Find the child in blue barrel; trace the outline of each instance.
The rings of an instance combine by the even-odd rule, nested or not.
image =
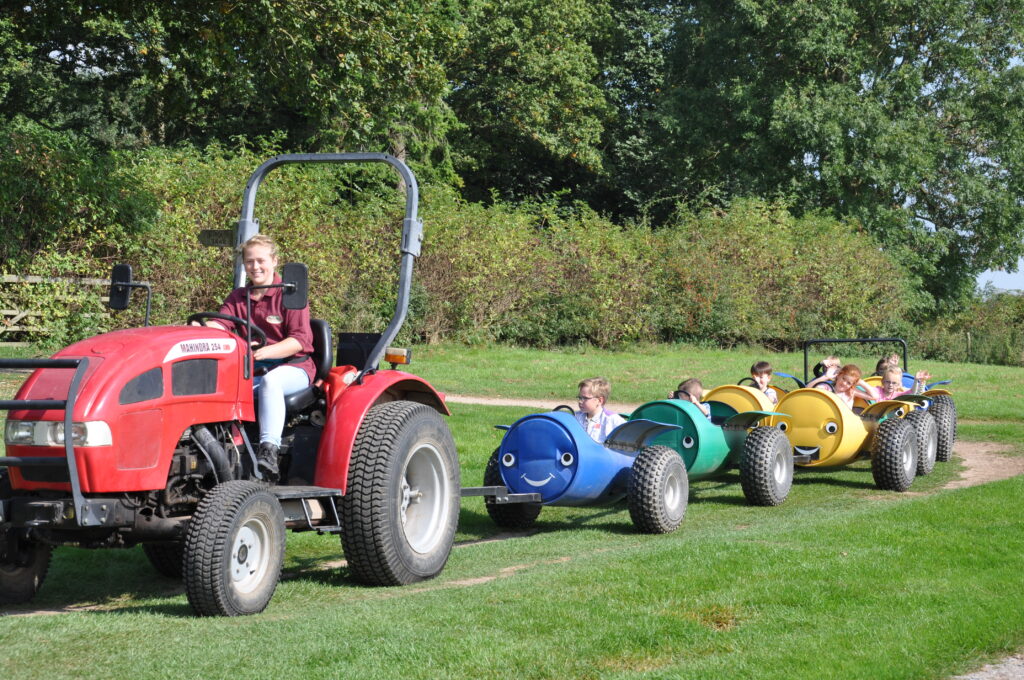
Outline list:
[[[610,395],[610,384],[607,379],[600,377],[593,377],[581,381],[578,386],[578,395],[577,399],[580,409],[575,414],[576,419],[584,428],[589,436],[597,442],[602,443],[615,428],[626,422],[622,416],[604,407]]]

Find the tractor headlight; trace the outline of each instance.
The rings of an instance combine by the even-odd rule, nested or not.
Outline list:
[[[32,445],[34,436],[35,423],[28,421],[14,421],[8,420],[6,424],[5,433],[5,445]]]
[[[63,421],[8,421],[5,430],[5,445],[61,446],[65,445],[65,429]],[[72,423],[71,430],[72,445],[90,447],[112,445],[112,434],[108,424],[101,421]]]

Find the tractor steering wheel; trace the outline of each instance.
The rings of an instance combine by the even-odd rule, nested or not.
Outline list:
[[[260,328],[251,322],[236,316],[225,314],[218,312],[199,312],[191,315],[187,318],[186,322],[190,324],[194,322],[201,322],[206,319],[217,319],[231,322],[243,326],[248,326],[252,334],[254,343],[253,347],[257,349],[267,345],[267,337],[265,332]],[[245,340],[245,336],[236,330],[234,333]]]
[[[570,406],[562,404],[557,406],[552,409],[552,411],[564,411],[570,414],[574,415],[575,411]]]

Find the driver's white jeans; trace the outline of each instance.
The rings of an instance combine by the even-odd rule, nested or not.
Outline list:
[[[285,415],[285,397],[309,386],[309,378],[306,372],[296,366],[277,366],[264,375],[254,377],[254,390],[258,397],[258,414],[260,430],[260,443],[266,442],[280,447]]]

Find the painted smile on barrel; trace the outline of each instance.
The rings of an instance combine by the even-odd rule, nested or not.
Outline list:
[[[556,477],[553,473],[549,473],[548,477],[542,480],[538,481],[533,480],[527,477],[525,474],[521,475],[521,479],[525,481],[528,484],[533,487],[542,487]]]

